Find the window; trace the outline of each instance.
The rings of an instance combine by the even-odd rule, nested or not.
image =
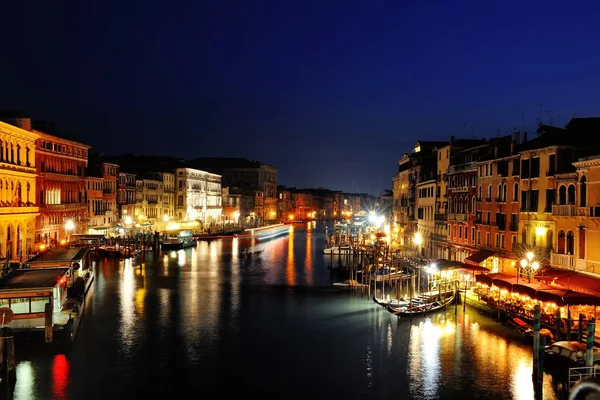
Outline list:
[[[515,182],[513,192],[513,197],[512,201],[514,202],[518,202],[519,200],[519,184]]]
[[[471,240],[472,244],[475,244],[475,227],[472,227],[471,230]]]
[[[481,243],[481,232],[479,229],[477,232],[477,245],[480,245]]]
[[[498,248],[500,247],[500,240],[499,235],[497,232],[495,235],[495,247]]]
[[[489,247],[490,245],[490,233],[488,232],[486,232],[486,241],[485,245]]]

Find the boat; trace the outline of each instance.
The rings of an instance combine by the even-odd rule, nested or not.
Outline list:
[[[409,306],[410,302],[402,298],[398,299],[392,298],[390,298],[388,294],[387,298],[381,298],[383,299],[378,298],[374,295],[372,299],[377,304],[381,306],[386,307],[390,305],[396,308],[404,307]]]
[[[358,281],[354,280],[347,280],[343,282],[337,282],[332,285],[337,287],[344,288],[348,288],[353,287],[351,288],[360,287],[367,287],[367,285],[359,283]]]
[[[405,306],[395,307],[389,304],[387,305],[386,309],[391,313],[400,317],[424,314],[434,312],[440,310],[449,305],[455,300],[455,295],[453,292],[452,295],[441,300],[433,301],[427,301],[430,299],[418,298]]]
[[[260,256],[262,254],[263,250],[264,249],[257,249],[253,250],[245,249],[245,250],[240,252],[239,255],[241,257],[247,258]]]
[[[195,246],[196,242],[191,231],[187,230],[181,230],[174,232],[167,232],[164,237],[162,241],[161,248],[164,250],[176,250]]]
[[[341,246],[337,246],[326,248],[323,251],[324,254],[329,255],[336,255],[340,254],[345,255],[351,254],[352,250],[351,246],[345,245]]]
[[[544,362],[544,368],[550,371],[564,371],[568,368],[586,366],[586,344],[575,341],[559,341],[545,347]],[[594,346],[593,353],[593,365],[600,365],[600,350]]]
[[[512,326],[521,334],[526,341],[530,343],[533,342],[534,331],[530,324],[518,317],[509,317],[507,321]],[[552,333],[549,329],[543,328],[540,331],[540,336],[546,338],[547,343],[551,343],[554,341],[554,337]]]

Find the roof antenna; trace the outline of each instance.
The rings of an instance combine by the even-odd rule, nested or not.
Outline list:
[[[552,111],[553,110],[547,110],[547,112],[549,115],[549,125],[552,126],[553,126]]]
[[[539,106],[539,120],[538,120],[540,127],[543,123],[542,118],[542,109],[543,103],[540,103]]]

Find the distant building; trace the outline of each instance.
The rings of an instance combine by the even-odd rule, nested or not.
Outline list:
[[[222,202],[221,193],[221,176],[210,172],[189,168],[179,168],[175,170],[176,188],[176,215],[179,220],[186,221],[191,221],[198,220],[206,227],[221,223]]]

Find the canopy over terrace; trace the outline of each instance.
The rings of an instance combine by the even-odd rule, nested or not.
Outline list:
[[[535,278],[546,283],[551,283],[567,290],[581,292],[590,295],[600,297],[600,279],[590,275],[569,270],[547,267],[540,270],[538,274],[536,274]]]
[[[595,306],[600,305],[600,297],[589,294],[566,289],[562,289],[551,286],[544,282],[534,282],[530,283],[514,276],[498,273],[497,274],[477,275],[475,281],[490,286],[494,285],[505,290],[526,295],[536,300],[554,303],[560,306],[579,305],[591,305]]]
[[[475,272],[489,272],[489,269],[482,266],[478,265],[469,264],[458,261],[449,260],[441,259],[427,259],[429,265],[435,264],[437,269],[441,271],[442,270],[453,270],[460,269]]]

